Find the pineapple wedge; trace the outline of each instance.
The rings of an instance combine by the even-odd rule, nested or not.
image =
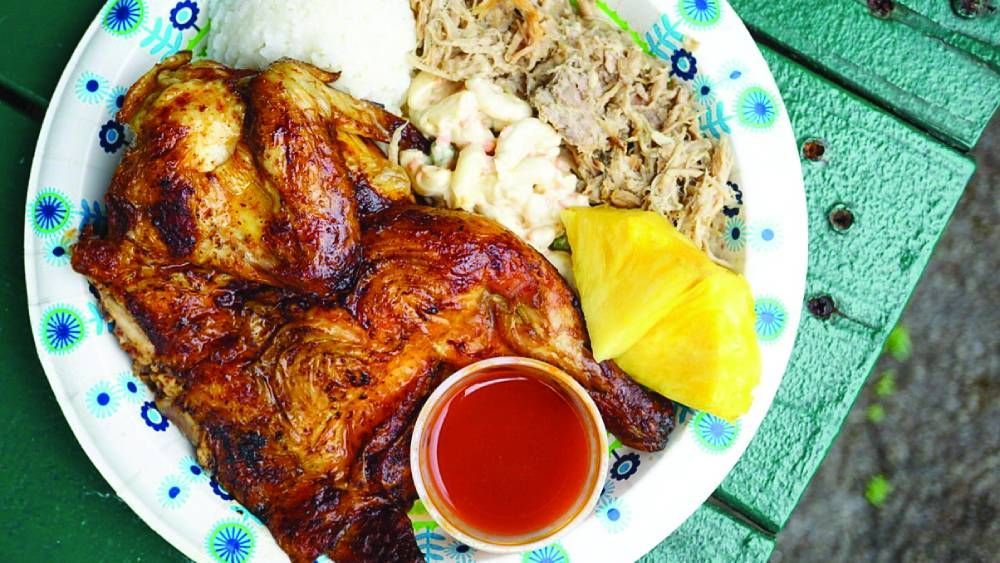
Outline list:
[[[719,267],[718,271],[701,280],[678,300],[678,306],[669,312],[629,350],[615,358],[615,362],[638,382],[663,395],[694,409],[706,411],[719,417],[731,421],[746,413],[752,401],[752,392],[759,382],[761,371],[761,357],[754,330],[754,306],[749,286],[744,277]]]
[[[678,298],[716,267],[702,252],[683,236],[664,218],[652,212],[601,207],[576,207],[564,210],[561,215],[572,251],[573,270],[596,361],[602,361],[616,357],[630,348],[670,310],[676,306]]]
[[[595,356],[600,361],[613,358],[633,379],[668,398],[731,421],[747,411],[760,378],[761,358],[754,330],[755,313],[751,291],[745,278],[716,264],[675,229],[666,219],[654,212],[599,207],[566,209],[562,215],[572,252],[573,269]]]

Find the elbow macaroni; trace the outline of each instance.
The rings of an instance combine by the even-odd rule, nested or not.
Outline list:
[[[553,128],[532,116],[532,109],[525,101],[506,93],[498,86],[483,78],[470,79],[463,84],[448,81],[422,71],[413,80],[407,97],[410,119],[424,134],[435,139],[430,156],[416,150],[404,150],[399,155],[399,161],[410,177],[416,192],[453,208],[489,216],[525,240],[544,255],[569,279],[571,270],[568,254],[547,249],[553,239],[564,231],[558,214],[566,207],[589,205],[588,197],[577,192],[578,179],[572,172],[561,147],[562,139]],[[451,146],[458,147],[457,158]]]

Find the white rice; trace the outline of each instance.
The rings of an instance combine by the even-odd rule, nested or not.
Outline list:
[[[208,57],[233,67],[261,69],[280,57],[291,57],[311,63],[323,69],[343,73],[335,85],[357,97],[380,103],[397,113],[405,98],[412,71],[409,58],[416,45],[415,21],[407,0],[210,0],[208,7],[211,27],[208,38]]]

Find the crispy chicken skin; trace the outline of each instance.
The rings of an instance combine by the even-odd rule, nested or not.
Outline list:
[[[409,191],[400,188],[406,174],[383,159],[374,163],[370,153],[373,140],[387,142],[403,121],[372,104],[354,99],[325,85],[337,76],[303,63],[283,59],[260,73],[231,69],[210,61],[190,62],[190,52],[172,56],[144,75],[129,91],[118,117],[135,131],[135,139],[116,172],[107,195],[110,235],[115,240],[129,239],[150,253],[226,272],[246,280],[288,287],[319,294],[348,288],[359,256],[359,206],[355,196],[355,183],[369,185],[365,210],[377,210],[397,200],[413,201]]]
[[[423,402],[443,378],[473,361],[501,355],[527,356],[558,365],[589,390],[610,429],[626,444],[645,450],[662,449],[672,428],[673,405],[636,384],[612,363],[597,364],[589,352],[584,324],[571,290],[544,257],[494,221],[469,214],[414,205],[408,190],[369,139],[378,138],[382,111],[341,94],[297,93],[274,100],[253,97],[254,83],[307,82],[318,70],[285,60],[254,76],[213,64],[170,61],[170,80],[148,73],[130,92],[123,116],[146,115],[109,191],[108,204],[121,197],[106,236],[87,229],[73,250],[73,267],[91,280],[138,375],[154,390],[158,407],[195,445],[198,459],[236,499],[260,518],[293,561],[311,561],[323,553],[337,561],[423,561],[406,514],[415,499],[408,452],[413,423]],[[149,110],[176,85],[204,88],[206,83],[224,83],[243,103],[244,121],[229,159],[214,163],[215,180],[194,172],[205,134],[186,139],[185,114],[196,101],[170,105],[155,117]],[[164,196],[157,177],[182,170],[198,198],[217,197],[213,214],[198,211],[195,231],[216,236],[196,239],[190,252],[179,255],[156,225],[154,208]],[[247,223],[263,225],[286,219],[289,246],[279,249],[267,226],[253,237],[238,229]],[[312,202],[341,201],[336,208],[354,213],[333,217],[285,200],[305,195]],[[253,121],[277,111],[286,115],[285,124],[262,136]],[[251,190],[278,194],[272,206],[240,206]],[[316,265],[328,263],[326,252],[349,258],[336,276]],[[219,179],[228,166],[239,166],[250,183]],[[157,138],[176,135],[171,151],[153,151]],[[237,210],[249,216],[240,223],[217,217]],[[274,151],[282,151],[282,163],[267,163]],[[337,235],[317,243],[318,232]],[[316,100],[325,100],[327,110],[316,110]],[[274,87],[288,95],[292,86]]]

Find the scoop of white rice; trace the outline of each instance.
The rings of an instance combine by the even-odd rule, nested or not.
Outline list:
[[[282,57],[289,57],[309,62],[323,69],[342,73],[335,86],[357,97],[381,103],[397,113],[404,100],[413,69],[408,60],[416,45],[415,21],[407,0],[210,0],[208,7],[211,27],[208,38],[208,57],[230,66],[259,69]]]

